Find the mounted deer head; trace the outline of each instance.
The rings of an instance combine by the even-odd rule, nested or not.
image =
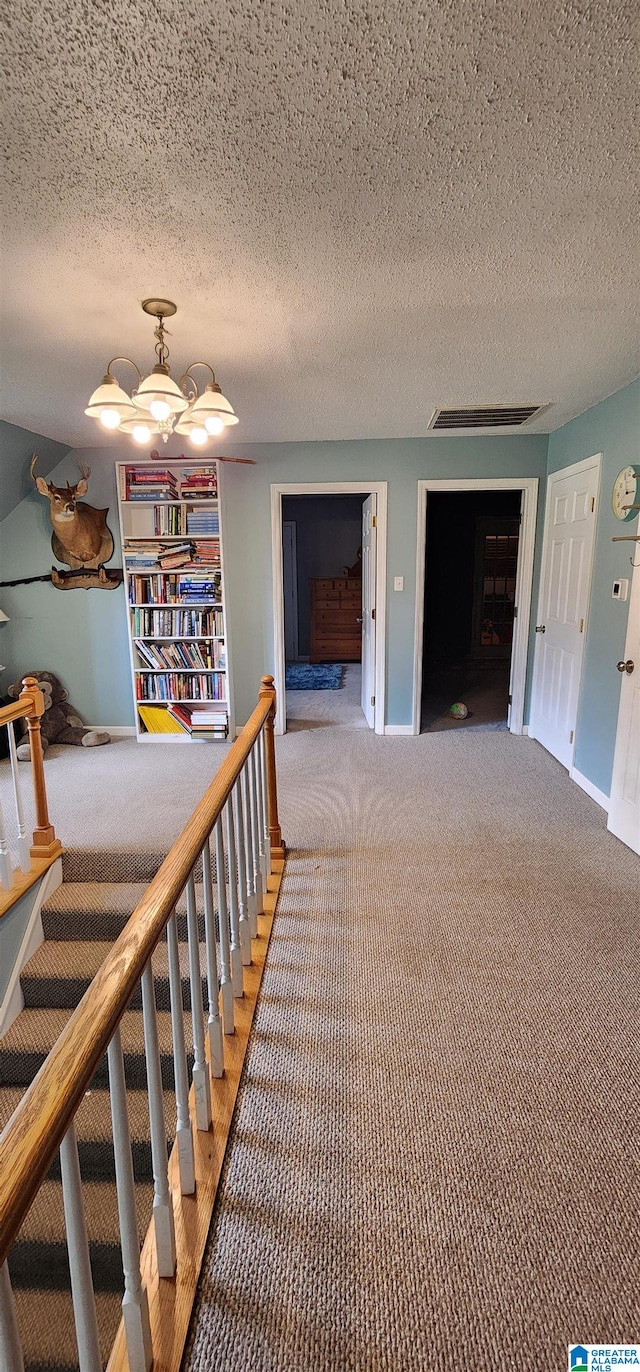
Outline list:
[[[30,465],[30,473],[38,492],[49,500],[51,521],[53,526],[52,547],[54,554],[59,560],[74,569],[85,568],[97,568],[110,558],[113,552],[113,538],[106,524],[107,510],[98,510],[82,502],[80,498],[87,493],[91,468],[83,465],[80,469],[80,478],[76,484],[58,487],[35,475],[37,455],[33,454]]]

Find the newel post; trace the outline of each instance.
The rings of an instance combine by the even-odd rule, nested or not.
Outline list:
[[[34,677],[23,678],[20,700],[30,701],[31,709],[27,717],[36,817],[36,827],[33,834],[33,845],[30,850],[32,857],[52,857],[62,852],[62,845],[56,837],[54,828],[49,819],[45,784],[40,719],[45,710],[44,697]]]
[[[259,699],[270,698],[271,706],[264,725],[266,780],[268,807],[268,818],[271,853],[272,857],[284,857],[285,851],[278,815],[274,728],[276,709],[276,695],[273,676],[262,676]]]

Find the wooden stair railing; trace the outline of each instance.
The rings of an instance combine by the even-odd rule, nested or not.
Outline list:
[[[45,710],[44,698],[35,678],[25,677],[19,699],[13,704],[0,708],[0,726],[6,726],[12,775],[17,831],[17,852],[18,870],[14,869],[1,806],[0,811],[0,916],[35,882],[62,852],[62,846],[49,819],[45,781],[40,720]],[[36,823],[31,846],[27,835],[21,793],[14,729],[14,720],[25,719],[28,726]]]
[[[74,1313],[80,1372],[102,1372],[74,1118],[102,1057],[107,1053],[124,1278],[123,1318],[108,1367],[136,1372],[179,1367],[222,1162],[284,863],[284,850],[278,816],[274,737],[275,695],[272,676],[263,678],[256,708],[149,886],[0,1137],[0,1368],[22,1372],[23,1362],[7,1263],[12,1244],[59,1148]],[[120,1021],[137,986],[141,985],[154,1179],[153,1219],[140,1257],[120,1029]],[[166,929],[167,937],[177,1122],[175,1143],[167,1166],[154,978],[150,959]],[[175,907],[185,890],[189,952],[190,1012],[193,1028],[192,1086],[188,1081],[181,973],[178,961]],[[195,869],[203,883],[208,1012],[205,1025],[194,884]]]

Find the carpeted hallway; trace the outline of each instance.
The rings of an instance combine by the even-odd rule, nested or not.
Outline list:
[[[417,738],[377,738],[367,730],[325,726],[278,739],[281,820],[290,851],[245,1077],[195,1311],[183,1372],[415,1372],[497,1372],[564,1367],[568,1341],[633,1341],[640,1327],[638,1242],[640,1074],[638,1013],[640,999],[639,860],[606,832],[604,814],[536,743],[499,732],[438,733]],[[172,789],[158,809],[154,785],[161,751],[120,739],[87,762],[84,750],[60,749],[46,763],[51,812],[67,846],[66,880],[140,882],[151,874],[227,751],[225,747],[171,747]],[[77,940],[113,938],[136,894],[109,910],[102,896],[82,908],[64,887],[51,903],[56,920],[24,979],[29,1003],[49,984],[52,955],[62,957],[75,1002],[86,957]],[[119,1296],[103,1262],[117,1259],[115,1229],[100,1200],[98,1307],[105,1335],[116,1326]],[[18,1305],[33,1281],[35,1256],[47,1261],[62,1238],[53,1210],[46,1236],[24,1233]],[[103,1138],[89,1117],[80,1122],[85,1173]],[[140,1132],[141,1230],[149,1211],[148,1145]],[[56,1291],[39,1294],[52,1329]]]
[[[634,1341],[640,1328],[638,1232],[640,1115],[638,859],[606,832],[604,814],[536,743],[497,732],[387,740],[328,728],[289,736],[279,742],[283,832],[291,849],[246,1073],[184,1365],[186,1372],[242,1367],[260,1372],[396,1372],[562,1368],[569,1341]]]

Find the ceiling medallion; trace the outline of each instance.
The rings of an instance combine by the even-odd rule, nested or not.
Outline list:
[[[158,321],[155,330],[157,363],[145,378],[131,358],[119,356],[111,359],[101,383],[91,396],[85,414],[95,418],[105,429],[130,434],[139,444],[146,444],[153,435],[160,435],[165,443],[171,433],[187,436],[196,447],[200,447],[239,421],[230,403],[223,395],[210,365],[204,362],[191,362],[177,384],[171,377],[168,361],[169,351],[165,338],[164,319],[174,316],[178,307],[171,301],[153,298],[142,301],[142,309]],[[115,363],[125,362],[137,372],[137,387],[129,394],[121,388],[111,370]],[[212,377],[201,394],[191,373],[196,367],[205,367]]]

